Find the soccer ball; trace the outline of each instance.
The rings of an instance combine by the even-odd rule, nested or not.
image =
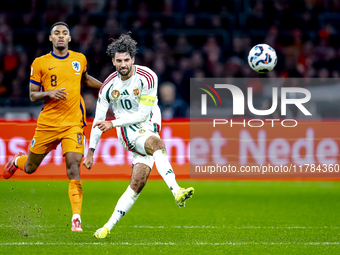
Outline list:
[[[276,66],[277,62],[277,56],[275,50],[270,46],[266,44],[258,44],[253,47],[250,51],[248,57],[248,62],[250,67],[255,71],[259,73],[265,73],[271,71]]]

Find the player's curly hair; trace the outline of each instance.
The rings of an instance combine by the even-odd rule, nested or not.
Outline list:
[[[134,58],[136,54],[138,49],[136,48],[137,42],[134,40],[133,40],[129,34],[123,34],[117,39],[116,40],[112,39],[113,41],[107,48],[106,54],[107,53],[111,58],[115,58],[115,53],[122,53],[126,52],[130,54],[131,58]]]

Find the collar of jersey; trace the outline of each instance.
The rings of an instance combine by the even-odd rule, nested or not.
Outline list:
[[[51,55],[56,58],[59,59],[65,59],[69,56],[69,52],[67,52],[67,54],[65,56],[61,57],[58,56],[53,53],[53,51],[51,51]]]

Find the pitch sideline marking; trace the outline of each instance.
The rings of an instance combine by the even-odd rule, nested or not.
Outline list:
[[[197,226],[150,226],[146,225],[138,226],[134,225],[136,226],[115,226],[115,228],[132,228],[153,229],[162,229],[171,228],[182,229],[180,228],[189,229],[339,229],[339,227],[331,226],[318,226],[320,227],[314,226],[223,226],[211,226],[207,225]],[[42,225],[32,225],[31,228],[55,228],[58,226],[53,225],[44,226]],[[8,225],[0,225],[0,228],[11,228],[16,226]],[[90,228],[98,228],[101,226],[86,225],[83,227]],[[60,228],[64,228],[59,226],[57,227]]]
[[[204,242],[188,243],[184,244],[182,243],[178,244],[171,242],[165,242],[143,243],[130,243],[126,242],[118,243],[111,242],[105,243],[100,242],[100,243],[96,242],[90,243],[64,243],[62,242],[58,243],[30,242],[18,242],[16,243],[0,243],[0,246],[23,246],[46,245],[100,245],[115,245],[138,246],[155,246],[160,245],[158,246],[177,245],[184,246],[195,245],[202,246],[200,245],[222,246],[229,245],[233,246],[252,245],[306,245],[304,246],[313,245],[323,245],[321,246],[330,245],[339,245],[339,242],[309,242],[305,243],[293,242],[260,242],[262,243],[256,242],[232,242],[214,243]]]

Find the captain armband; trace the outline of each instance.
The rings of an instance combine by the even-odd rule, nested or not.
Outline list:
[[[147,95],[141,95],[139,103],[140,104],[149,106],[153,106],[154,103],[156,99],[156,97]]]

